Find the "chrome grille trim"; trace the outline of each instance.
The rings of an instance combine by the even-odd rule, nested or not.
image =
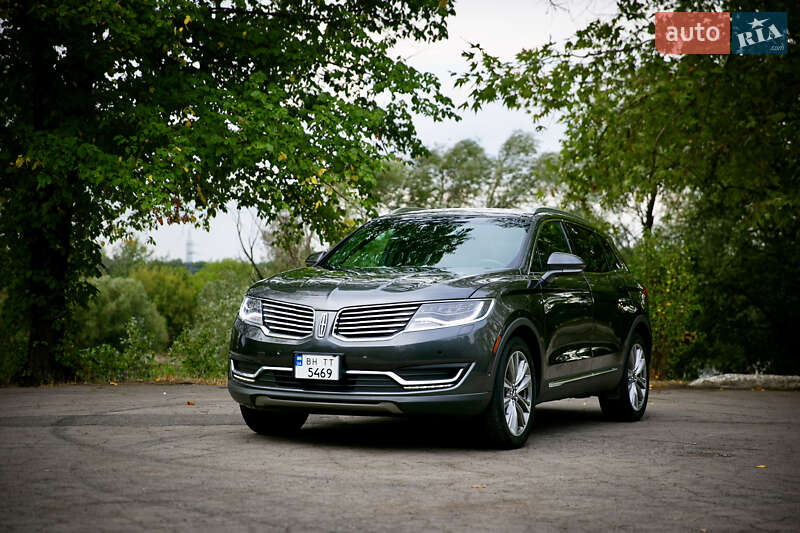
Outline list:
[[[343,308],[337,314],[334,322],[333,335],[338,338],[345,340],[379,340],[389,338],[403,331],[413,316],[420,307],[421,303],[399,303],[397,304],[378,304],[374,305]]]
[[[307,337],[313,334],[315,313],[313,308],[291,303],[272,300],[261,300],[262,310],[262,322],[269,335],[286,338],[299,339]]]
[[[463,368],[459,369],[456,375],[452,378],[436,380],[407,380],[391,371],[346,370],[347,375],[386,375],[402,386],[405,392],[337,392],[336,395],[398,395],[402,396],[423,393],[433,389],[440,391],[450,391],[462,385],[475,366],[474,362]],[[292,388],[270,387],[255,384],[258,375],[263,371],[293,372],[293,367],[284,367],[262,366],[254,373],[247,373],[236,369],[232,358],[230,364],[231,373],[233,378],[259,389],[292,392],[300,392],[306,394],[329,394],[326,392],[305,390]]]

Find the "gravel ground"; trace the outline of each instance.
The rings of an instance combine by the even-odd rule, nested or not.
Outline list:
[[[451,422],[313,415],[297,437],[267,438],[249,432],[223,386],[130,384],[117,386],[65,386],[35,389],[0,388],[0,447],[0,521],[4,530],[106,530],[347,531],[486,530],[507,531],[618,530],[744,531],[797,530],[800,507],[800,462],[798,458],[800,392],[673,389],[653,390],[646,419],[634,424],[605,422],[595,399],[577,399],[545,404],[536,410],[537,425],[526,448],[503,452],[476,448],[465,426]]]
[[[786,390],[800,390],[800,376],[792,375],[748,374],[723,374],[710,377],[699,378],[689,383],[689,386],[700,388],[712,388],[719,387],[741,389],[763,388],[767,389]]]

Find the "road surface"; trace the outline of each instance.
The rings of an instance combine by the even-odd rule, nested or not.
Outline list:
[[[248,431],[224,386],[125,384],[118,386],[62,386],[36,389],[0,388],[0,522],[5,530],[84,531],[88,530],[363,531],[559,531],[642,530],[721,531],[796,530],[800,527],[799,392],[694,390],[686,389],[653,390],[647,416],[638,424],[604,422],[595,398],[566,400],[538,407],[535,428],[527,447],[512,452],[479,449],[460,424],[400,419],[312,416],[297,437],[267,438]]]

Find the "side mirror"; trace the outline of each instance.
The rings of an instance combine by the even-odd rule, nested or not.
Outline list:
[[[317,251],[319,252],[314,252],[307,257],[305,261],[305,265],[310,267],[316,265],[321,258],[326,254],[322,251]]]
[[[562,274],[570,274],[583,272],[585,268],[585,262],[579,257],[573,254],[558,252],[554,252],[549,257],[547,263],[547,269],[540,280],[540,284],[545,282],[548,278]]]

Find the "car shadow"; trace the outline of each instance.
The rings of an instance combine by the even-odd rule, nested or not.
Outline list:
[[[414,449],[439,448],[473,450],[489,450],[481,437],[478,423],[475,419],[454,417],[415,417],[411,418],[323,416],[313,416],[299,433],[286,436],[254,437],[268,439],[277,439],[287,442],[320,446],[381,449]],[[582,432],[594,425],[608,424],[599,408],[577,408],[560,406],[555,403],[536,408],[535,423],[528,446],[535,445],[537,438],[567,432]]]

